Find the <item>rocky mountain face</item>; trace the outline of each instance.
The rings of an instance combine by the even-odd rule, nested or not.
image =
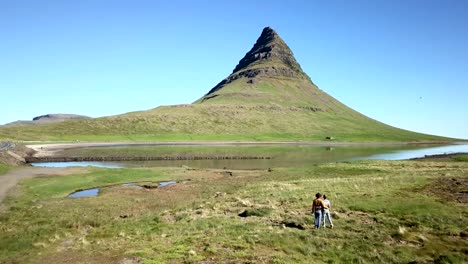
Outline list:
[[[277,73],[287,73],[286,76],[305,75],[300,66],[297,62],[292,52],[285,42],[281,38],[271,27],[265,27],[260,36],[252,48],[240,61],[233,71],[234,74],[253,65],[265,62],[277,60],[284,64],[282,68],[283,70]]]
[[[219,83],[206,94],[205,97],[210,95],[236,80],[240,78],[248,78],[247,82],[251,84],[255,83],[255,78],[258,76],[285,77],[287,78],[310,79],[303,71],[299,64],[296,60],[291,50],[288,46],[277,33],[276,31],[269,27],[265,27],[260,36],[252,48],[239,62],[230,75]]]

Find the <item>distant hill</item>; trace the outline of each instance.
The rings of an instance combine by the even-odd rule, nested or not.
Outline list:
[[[5,124],[4,126],[18,126],[37,125],[50,123],[61,122],[70,120],[81,119],[85,119],[90,118],[90,117],[82,115],[70,114],[48,114],[39,116],[33,118],[32,121],[21,120]]]
[[[48,114],[39,116],[33,118],[33,121],[63,121],[73,119],[81,119],[90,118],[90,117],[82,115],[70,114]]]
[[[162,106],[151,110],[135,112],[109,117],[73,120],[36,126],[8,127],[0,128],[0,139],[39,140],[78,140],[101,141],[143,141],[158,140],[162,141],[195,140],[256,141],[310,141],[389,142],[453,141],[453,139],[412,132],[389,126],[367,117],[348,107],[318,88],[303,71],[289,47],[273,29],[266,27],[263,31],[253,47],[240,61],[231,74],[219,83],[193,104],[168,106]]]

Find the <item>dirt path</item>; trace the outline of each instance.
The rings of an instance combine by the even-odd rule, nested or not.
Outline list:
[[[62,176],[66,175],[84,173],[88,171],[86,168],[47,168],[27,167],[15,169],[3,175],[0,175],[0,205],[4,199],[7,195],[10,190],[17,185],[20,180],[30,178],[41,176]]]

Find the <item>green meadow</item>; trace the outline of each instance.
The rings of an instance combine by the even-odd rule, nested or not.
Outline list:
[[[0,162],[0,175],[2,175],[8,172],[10,168],[9,166]]]
[[[271,170],[217,170],[182,168],[124,169],[89,168],[87,174],[53,177],[43,176],[22,181],[5,202],[7,208],[0,215],[0,263],[129,263],[395,263],[463,263],[467,261],[468,209],[466,205],[466,185],[468,177],[468,164],[462,155],[458,161],[365,161],[330,163],[299,168],[275,168]],[[315,230],[310,210],[312,198],[317,191],[327,194],[332,202],[335,228]],[[120,184],[129,182],[151,185],[174,179],[178,184],[152,189],[125,187]],[[74,190],[101,187],[98,197],[66,198]]]
[[[202,104],[171,106],[163,106],[150,110],[94,119],[74,120],[57,123],[16,127],[0,127],[0,140],[29,141],[114,141],[327,141],[325,137],[332,137],[333,141],[342,142],[417,142],[428,141],[449,142],[453,139],[412,132],[392,127],[366,117],[348,108],[343,110],[316,112],[300,108],[291,108],[287,106],[257,105],[238,105],[232,104],[220,105]]]

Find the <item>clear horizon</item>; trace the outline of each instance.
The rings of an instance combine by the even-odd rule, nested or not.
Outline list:
[[[264,27],[269,26],[276,30],[290,48],[304,71],[318,87],[351,108],[385,124],[412,131],[457,138],[468,139],[468,109],[465,105],[468,98],[468,18],[466,14],[468,2],[451,0],[447,1],[382,1],[289,1],[241,1],[230,3],[199,1],[102,1],[88,2],[48,1],[0,1],[0,30],[3,40],[0,44],[0,84],[3,108],[0,118],[0,124],[31,119],[36,116],[55,113],[75,114],[99,117],[149,109],[164,105],[192,103],[205,94],[219,82],[230,74],[241,58],[250,50]]]

